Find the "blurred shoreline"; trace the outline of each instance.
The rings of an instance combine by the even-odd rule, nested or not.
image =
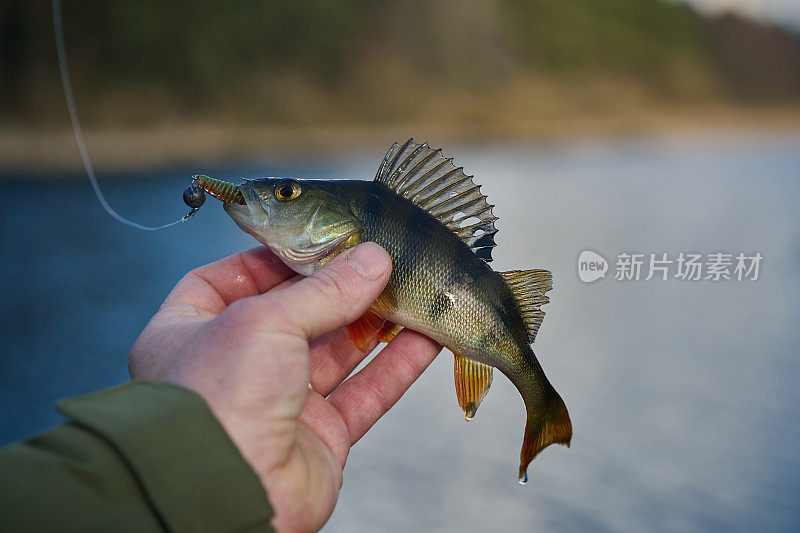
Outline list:
[[[201,167],[242,159],[254,161],[284,158],[312,153],[324,155],[375,149],[379,151],[394,141],[411,136],[441,146],[463,143],[501,142],[508,143],[545,143],[579,139],[642,137],[664,139],[752,134],[772,135],[800,131],[800,106],[728,106],[722,105],[655,109],[648,112],[625,112],[613,115],[605,113],[480,125],[410,124],[340,127],[291,127],[225,126],[201,123],[160,125],[152,128],[126,128],[88,129],[84,132],[90,156],[97,171],[109,173],[161,168],[185,164]],[[67,176],[83,177],[81,161],[72,129],[42,130],[7,125],[0,125],[0,179],[14,175],[34,175],[41,172],[43,178],[62,172]]]
[[[229,161],[260,162],[298,157],[381,152],[393,141],[411,136],[447,147],[457,144],[570,142],[583,139],[670,138],[754,130],[768,136],[780,130],[800,128],[800,36],[796,31],[729,13],[710,16],[696,12],[689,4],[664,0],[592,0],[488,3],[477,0],[439,0],[428,2],[329,3],[242,2],[230,5],[207,1],[145,2],[87,2],[64,10],[66,45],[77,108],[85,128],[88,151],[99,173],[122,173],[178,166],[201,169]],[[69,125],[52,38],[52,22],[48,6],[13,0],[0,9],[0,163],[0,176],[83,174],[81,160]]]
[[[443,146],[459,143],[525,142],[546,143],[579,139],[641,137],[672,139],[696,136],[709,137],[736,134],[775,134],[800,130],[800,107],[751,108],[708,108],[671,112],[664,110],[646,114],[569,118],[491,126],[397,125],[362,127],[297,128],[285,127],[221,126],[210,124],[163,125],[150,129],[109,129],[84,131],[92,163],[99,172],[121,172],[189,164],[197,166],[215,165],[232,160],[260,160],[277,159],[313,153],[321,156],[372,149],[382,150],[392,142],[411,136]],[[82,179],[82,165],[72,130],[40,131],[0,127],[0,175],[66,172]]]

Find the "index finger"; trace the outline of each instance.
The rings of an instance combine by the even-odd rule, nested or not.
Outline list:
[[[348,429],[351,445],[358,441],[404,394],[440,352],[442,347],[434,341],[415,331],[404,329],[360,371],[345,381],[330,394],[328,400],[340,413]]]
[[[182,278],[165,300],[165,304],[187,303],[213,313],[218,314],[233,302],[239,299],[264,293],[278,284],[293,276],[294,272],[287,266],[266,246],[258,246],[195,269]]]

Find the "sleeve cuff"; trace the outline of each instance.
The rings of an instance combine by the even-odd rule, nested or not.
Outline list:
[[[188,389],[164,383],[141,381],[131,381],[120,386],[83,396],[62,400],[57,405],[58,410],[73,421],[95,432],[107,440],[130,466],[154,510],[173,531],[271,531],[270,520],[272,512],[264,490],[256,474],[247,463],[201,397]]]

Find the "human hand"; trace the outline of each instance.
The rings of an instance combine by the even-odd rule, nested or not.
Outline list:
[[[369,307],[387,284],[392,266],[388,254],[373,243],[364,243],[338,256],[310,278],[298,277],[265,247],[257,247],[192,271],[179,282],[138,338],[128,360],[132,378],[166,381],[190,388],[201,395],[263,483],[274,510],[273,525],[279,530],[303,531],[319,529],[332,514],[341,487],[343,470],[350,448],[387,412],[425,369],[442,348],[419,333],[404,330],[358,373],[346,379],[367,354],[354,347],[344,326],[358,319]]]

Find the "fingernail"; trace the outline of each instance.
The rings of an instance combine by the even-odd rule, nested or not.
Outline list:
[[[381,247],[376,244],[368,241],[357,246],[347,256],[348,261],[361,276],[370,280],[374,280],[381,276],[386,270],[388,265],[386,254]]]

